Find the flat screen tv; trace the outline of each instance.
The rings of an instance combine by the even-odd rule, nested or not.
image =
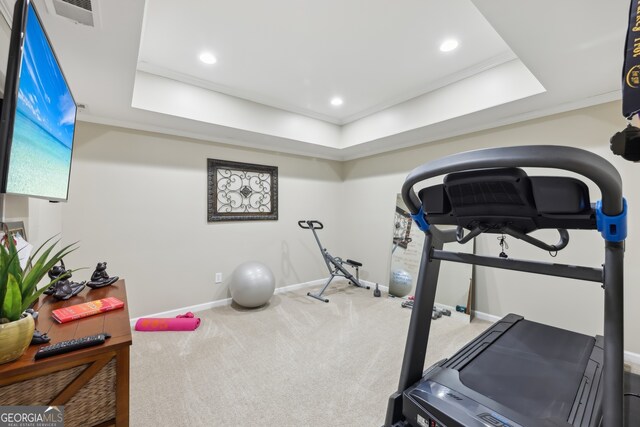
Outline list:
[[[60,65],[34,5],[30,0],[18,0],[15,5],[2,110],[0,118],[0,164],[2,168],[0,192],[37,197],[55,201],[67,201],[76,117],[76,105]]]

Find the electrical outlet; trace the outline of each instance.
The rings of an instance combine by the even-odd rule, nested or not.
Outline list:
[[[215,276],[215,283],[221,283],[222,281],[222,273],[216,273]]]

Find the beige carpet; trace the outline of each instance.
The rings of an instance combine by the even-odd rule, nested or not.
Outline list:
[[[372,297],[372,291],[337,284],[327,293],[329,304],[306,297],[306,290],[275,295],[267,306],[252,311],[232,305],[198,313],[203,322],[196,332],[134,333],[131,357],[131,426],[221,426],[225,425],[268,426],[379,426],[383,424],[388,397],[397,387],[410,313],[409,309],[400,308],[400,299]],[[427,366],[449,355],[489,326],[486,322],[464,323],[452,318],[443,318],[432,322],[432,334],[427,356]]]

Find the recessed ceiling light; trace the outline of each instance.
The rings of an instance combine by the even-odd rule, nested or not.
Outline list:
[[[335,97],[331,99],[330,103],[334,106],[339,106],[343,104],[343,99],[339,97]]]
[[[459,44],[457,40],[452,39],[448,39],[443,42],[440,46],[440,50],[443,52],[448,52],[453,50],[457,48]]]
[[[204,52],[200,54],[199,59],[204,63],[210,65],[217,63],[217,59],[212,53],[208,52]]]

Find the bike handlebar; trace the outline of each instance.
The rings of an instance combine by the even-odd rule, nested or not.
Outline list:
[[[305,229],[311,229],[320,230],[324,228],[323,224],[320,221],[316,220],[299,220],[298,223],[299,227]]]

